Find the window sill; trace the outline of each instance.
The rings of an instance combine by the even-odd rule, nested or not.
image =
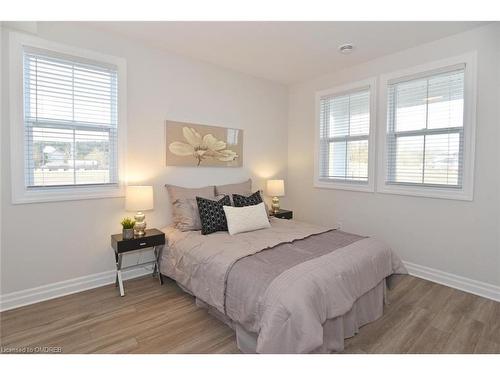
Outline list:
[[[97,187],[92,187],[55,188],[44,190],[33,190],[23,189],[23,191],[13,192],[12,197],[12,204],[21,204],[38,203],[64,201],[110,198],[125,197],[125,192],[123,186],[103,186]]]
[[[352,191],[369,192],[374,192],[374,188],[373,188],[372,184],[368,183],[343,182],[337,181],[327,182],[329,181],[316,180],[314,183],[314,188],[331,189],[348,190]]]
[[[409,186],[389,185],[385,184],[378,187],[377,192],[387,194],[394,194],[398,195],[422,197],[444,199],[454,200],[471,201],[473,200],[473,191],[468,192],[462,189],[433,188],[429,187],[417,187]]]

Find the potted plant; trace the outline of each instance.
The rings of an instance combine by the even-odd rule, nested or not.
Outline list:
[[[124,240],[133,239],[134,237],[134,229],[135,221],[128,217],[125,217],[121,222],[123,229],[122,235]]]

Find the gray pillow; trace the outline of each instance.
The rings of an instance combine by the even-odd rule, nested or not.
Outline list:
[[[188,188],[171,185],[165,185],[168,191],[173,210],[173,223],[176,228],[182,231],[188,231],[201,230],[201,223],[196,198],[197,196],[208,199],[215,199],[215,186],[210,186],[198,188]]]
[[[240,183],[215,186],[216,195],[228,195],[231,199],[231,203],[233,206],[232,195],[235,194],[241,195],[248,196],[252,194],[252,180],[248,178],[248,180]]]

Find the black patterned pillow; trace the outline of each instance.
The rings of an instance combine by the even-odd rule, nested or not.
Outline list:
[[[249,196],[245,196],[237,194],[233,194],[233,202],[235,207],[240,207],[256,205],[260,203],[262,203],[262,198],[260,192],[261,191],[258,191]]]
[[[219,231],[228,231],[227,224],[225,213],[222,206],[231,206],[230,196],[225,195],[224,197],[217,201],[212,200],[199,197],[196,197],[201,224],[201,233],[205,235]]]

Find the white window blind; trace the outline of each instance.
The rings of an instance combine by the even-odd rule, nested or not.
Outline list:
[[[387,150],[387,170],[386,183],[393,184],[436,187],[462,188],[464,132],[463,134],[464,106],[464,78],[465,66],[460,66],[444,72],[409,80],[399,80],[395,82],[389,82],[388,91]]]
[[[367,87],[339,95],[328,96],[320,98],[320,130],[319,165],[319,179],[325,181],[340,181],[366,184],[368,180],[368,163],[369,157],[368,153],[370,125],[370,89]]]
[[[28,188],[110,184],[117,184],[117,168],[117,67],[32,48],[25,47],[23,51],[24,69],[24,116],[25,138],[25,183]]]

